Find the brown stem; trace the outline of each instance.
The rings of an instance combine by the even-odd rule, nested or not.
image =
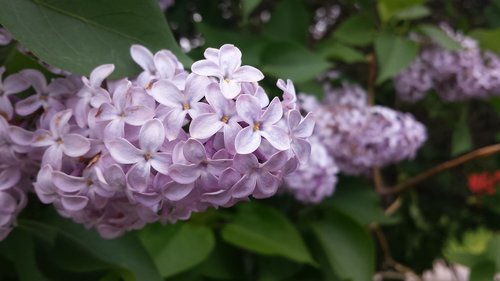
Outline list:
[[[392,188],[387,188],[383,190],[383,194],[395,194],[400,193],[406,190],[411,188],[420,183],[437,174],[465,163],[475,159],[485,157],[493,154],[500,153],[500,144],[496,144],[484,147],[483,147],[453,159],[440,164],[424,172],[401,183]]]
[[[368,79],[367,84],[368,100],[368,104],[372,106],[375,102],[375,82],[377,71],[376,57],[374,53],[367,55],[368,65]]]

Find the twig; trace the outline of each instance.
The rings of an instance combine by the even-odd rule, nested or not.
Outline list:
[[[411,188],[433,176],[437,174],[447,170],[458,166],[475,159],[485,157],[493,154],[500,153],[500,144],[496,144],[484,147],[483,147],[453,159],[440,164],[426,171],[399,184],[392,188],[383,188],[382,193],[386,195],[393,194],[397,194],[407,190]]]

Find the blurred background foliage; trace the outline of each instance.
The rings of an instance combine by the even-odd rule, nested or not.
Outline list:
[[[500,271],[500,237],[496,232],[500,226],[500,192],[484,195],[472,193],[468,188],[467,175],[477,172],[494,171],[499,168],[500,156],[489,156],[449,170],[427,180],[400,194],[378,194],[370,178],[340,177],[334,196],[317,205],[303,205],[286,195],[195,215],[188,221],[166,226],[152,225],[114,240],[103,240],[96,234],[57,216],[54,211],[31,200],[30,205],[20,216],[17,229],[0,245],[0,280],[127,280],[257,280],[261,281],[324,280],[368,281],[376,272],[421,273],[431,267],[436,258],[465,265],[472,269],[471,280],[492,280],[494,273]],[[322,97],[322,80],[317,78],[332,70],[338,71],[340,78],[332,82],[352,81],[375,90],[375,103],[412,113],[427,126],[429,139],[414,160],[383,168],[381,173],[388,188],[453,157],[500,141],[500,99],[443,104],[433,93],[417,104],[404,104],[396,100],[391,78],[409,65],[417,56],[420,46],[407,37],[413,32],[430,37],[444,48],[455,50],[460,47],[438,27],[443,21],[478,40],[484,49],[500,52],[500,1],[464,0],[340,0],[336,1],[320,0],[186,0],[178,1],[165,11],[167,22],[153,0],[94,1],[32,0],[0,0],[0,21],[33,55],[21,54],[13,44],[0,49],[0,61],[11,73],[26,68],[44,69],[36,58],[58,67],[85,75],[99,63],[117,63],[117,76],[132,75],[138,72],[127,54],[129,45],[138,42],[154,50],[162,48],[172,49],[188,65],[192,60],[201,59],[205,48],[231,43],[242,49],[244,63],[258,67],[267,75],[263,87],[273,85],[278,77],[293,79],[299,91]],[[138,17],[125,19],[118,15],[123,9],[135,9]],[[376,68],[375,85],[369,85],[371,68]]]

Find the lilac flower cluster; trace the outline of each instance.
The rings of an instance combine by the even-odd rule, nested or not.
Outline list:
[[[313,136],[317,137],[333,158],[341,171],[350,175],[368,174],[373,167],[380,167],[414,157],[416,152],[426,139],[426,128],[409,114],[402,113],[383,106],[368,106],[366,94],[359,86],[344,84],[342,88],[334,89],[327,93],[324,101],[320,104],[313,96],[300,96],[302,108],[306,111],[314,111],[316,116],[316,129]]]
[[[96,230],[105,238],[113,238],[128,230],[141,228],[146,224],[156,221],[171,222],[187,219],[194,212],[201,212],[210,207],[227,207],[250,197],[266,198],[275,194],[283,179],[309,158],[311,147],[308,138],[312,133],[314,125],[311,113],[304,118],[297,109],[295,93],[292,82],[279,80],[277,86],[283,90],[284,101],[276,97],[271,102],[258,82],[265,76],[255,67],[241,65],[241,52],[235,46],[226,44],[219,49],[210,48],[205,51],[205,59],[192,64],[192,73],[188,73],[170,51],[162,50],[154,54],[144,47],[137,45],[131,46],[131,56],[144,70],[136,79],[109,80],[115,66],[110,64],[98,66],[87,78],[71,75],[49,81],[37,70],[25,70],[4,79],[0,86],[0,148],[5,156],[0,161],[0,201],[4,207],[0,212],[0,231],[9,228],[17,211],[24,206],[26,189],[21,179],[35,178],[34,191],[43,203],[52,204],[61,215]],[[20,101],[14,94],[30,89],[35,93]]]
[[[399,74],[394,80],[395,88],[399,98],[404,101],[411,102],[415,102],[425,97],[426,93],[432,89],[434,89],[443,101],[459,101],[474,98],[486,98],[500,94],[500,56],[490,52],[483,53],[479,47],[478,42],[459,33],[453,32],[449,27],[443,27],[450,37],[460,44],[462,49],[458,51],[446,50],[434,44],[427,44],[423,49],[413,64]]]

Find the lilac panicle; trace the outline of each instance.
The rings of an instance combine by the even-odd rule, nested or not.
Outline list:
[[[114,238],[130,230],[142,228],[146,224],[158,221],[168,223],[188,219],[193,212],[202,212],[211,207],[228,207],[251,198],[268,198],[276,193],[284,178],[307,160],[311,150],[308,139],[313,130],[314,120],[311,114],[305,117],[297,110],[295,89],[292,81],[279,80],[277,85],[283,92],[283,101],[276,97],[271,102],[258,82],[264,78],[259,70],[250,66],[241,66],[241,52],[234,45],[224,45],[219,49],[207,49],[204,60],[195,63],[190,74],[170,51],[162,50],[154,54],[143,46],[133,45],[130,51],[132,58],[144,70],[136,77],[113,80],[108,78],[114,70],[114,65],[107,64],[96,67],[87,78],[74,75],[48,80],[38,71],[29,69],[0,79],[0,111],[0,152],[4,155],[0,161],[0,210],[0,240],[10,231],[18,213],[25,205],[26,192],[33,190],[41,202],[53,205],[60,215],[97,230],[104,238]],[[23,99],[12,96],[29,88],[33,95]],[[34,183],[29,182],[29,178],[36,179]]]

